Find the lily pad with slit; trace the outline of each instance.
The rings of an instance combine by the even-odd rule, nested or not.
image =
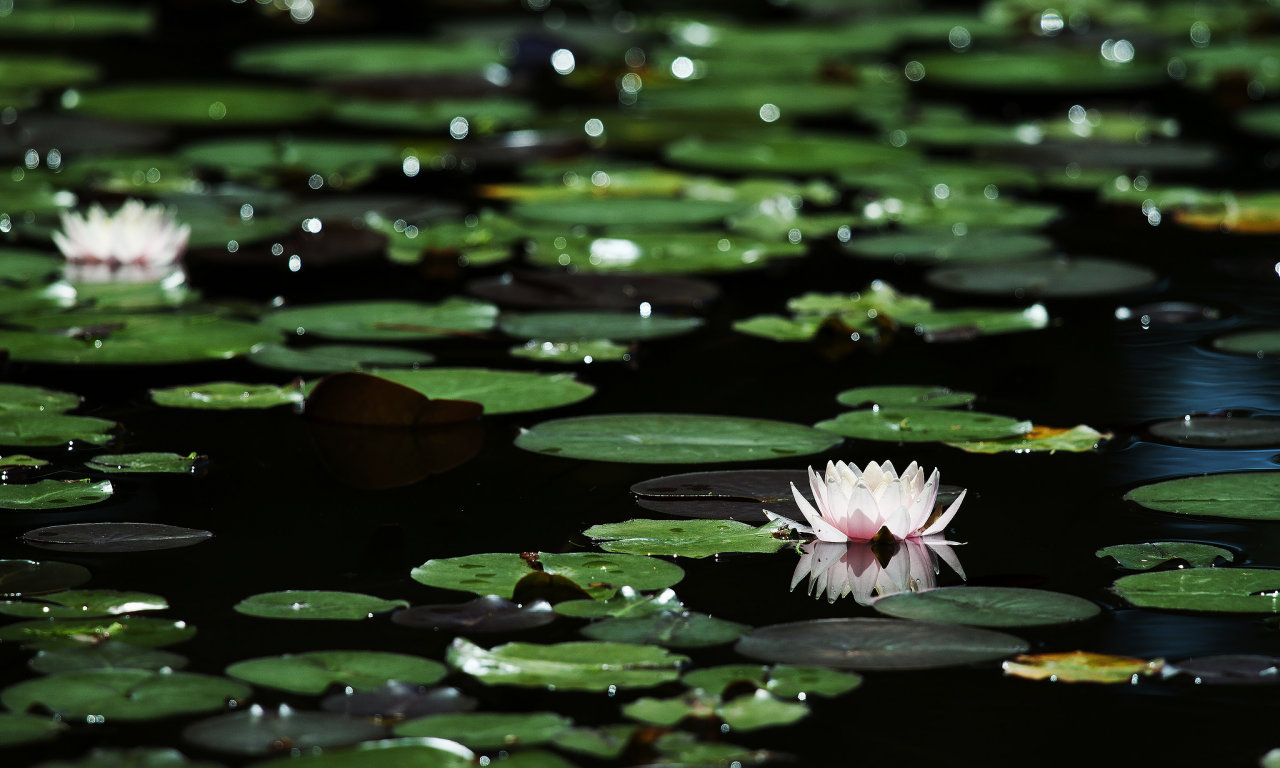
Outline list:
[[[689,659],[656,646],[606,642],[567,642],[548,645],[510,643],[487,650],[459,637],[449,648],[447,659],[451,666],[475,677],[486,685],[505,685],[585,691],[607,691],[611,688],[645,688],[676,680],[679,676],[679,667]]]
[[[153,523],[79,523],[42,527],[23,534],[24,543],[44,549],[73,552],[136,552],[185,547],[204,542],[214,535],[208,531]]]
[[[169,607],[167,601],[162,596],[138,592],[123,592],[112,590],[74,590],[45,595],[35,600],[21,601],[0,601],[0,614],[28,618],[89,618],[118,615],[149,610],[163,610]]]
[[[948,441],[944,444],[972,453],[990,453],[1013,452],[1018,453],[1045,452],[1054,453],[1058,451],[1071,452],[1087,452],[1097,447],[1103,442],[1113,437],[1112,433],[1101,433],[1086,425],[1081,424],[1069,429],[1035,426],[1025,434],[999,440],[977,440],[956,442]]]
[[[127,122],[167,125],[188,125],[212,128],[238,126],[287,124],[313,119],[328,108],[330,99],[321,92],[281,86],[194,82],[183,84],[157,83],[115,85],[82,92],[72,108],[75,112]]]
[[[111,481],[102,481],[95,483],[88,479],[68,480],[51,480],[48,479],[29,484],[12,484],[0,485],[0,508],[18,510],[42,510],[78,507],[97,503],[110,499],[113,491]]]
[[[1017,627],[1059,625],[1086,620],[1099,614],[1101,610],[1097,604],[1085,599],[1056,592],[1010,587],[962,586],[896,594],[876,601],[874,606],[878,612],[895,618],[986,627]]]
[[[243,755],[267,755],[279,751],[281,744],[289,744],[298,749],[322,750],[386,736],[386,729],[373,721],[346,717],[326,712],[295,711],[285,703],[275,712],[254,705],[249,711],[228,713],[192,723],[183,729],[182,736],[186,741],[208,750]]]
[[[536,571],[529,561],[535,559],[543,574],[566,577],[596,599],[610,599],[623,585],[639,590],[665,589],[679,582],[685,574],[680,567],[662,560],[628,554],[570,553],[536,553],[536,557],[513,554],[481,554],[428,561],[411,572],[412,579],[429,586],[466,591],[511,599],[520,580]]]
[[[9,350],[11,359],[24,362],[75,364],[159,364],[228,359],[246,353],[256,344],[279,341],[278,332],[249,323],[224,318],[215,314],[167,313],[131,313],[78,310],[54,315],[26,316],[13,322],[25,330],[0,330],[0,346]]]
[[[486,595],[474,600],[459,604],[429,605],[418,606],[395,612],[391,618],[394,623],[404,626],[463,634],[512,632],[544,626],[553,622],[556,617],[550,604],[544,601],[536,601],[526,605],[518,604],[495,595]]]
[[[898,386],[883,386],[861,387],[840,392],[836,397],[837,401],[845,406],[856,407],[867,405],[874,405],[883,408],[945,408],[970,404],[976,397],[975,393],[953,391],[948,388],[940,386],[924,386],[900,385]]]
[[[528,746],[546,743],[572,725],[572,719],[548,712],[524,713],[454,713],[434,715],[409,721],[395,728],[396,736],[443,738],[476,749],[491,749],[519,744]]]
[[[569,458],[630,463],[702,463],[736,461],[758,461],[819,453],[834,447],[843,441],[828,432],[791,423],[751,418],[686,414],[613,414],[569,418],[541,423],[517,436],[515,446],[534,452]]]
[[[170,407],[219,410],[242,409],[260,409],[286,405],[297,405],[305,400],[301,381],[285,385],[255,384],[221,381],[162,389],[154,389],[150,392],[152,400],[161,406]]]
[[[736,647],[738,654],[766,661],[860,670],[924,670],[995,660],[1026,652],[1031,646],[1018,638],[995,631],[953,624],[940,624],[892,619],[868,618],[842,618],[804,621],[758,628],[741,638]]]
[[[606,339],[616,341],[638,341],[682,335],[696,330],[704,325],[704,320],[696,317],[674,317],[659,315],[644,315],[634,312],[579,311],[571,312],[507,313],[499,318],[499,327],[506,335],[529,339],[546,339],[558,341],[586,341],[594,339]]]
[[[362,742],[349,748],[325,750],[319,754],[305,754],[299,757],[284,757],[256,764],[259,768],[402,768],[409,766],[428,768],[465,768],[474,764],[474,755],[470,750],[458,743],[442,739],[429,738],[404,738]]]
[[[1009,297],[1082,298],[1140,291],[1155,286],[1160,277],[1147,267],[1092,257],[1080,257],[1072,259],[1039,259],[991,264],[978,264],[935,268],[925,278],[933,286],[963,293]]]
[[[84,464],[93,470],[111,473],[173,473],[188,474],[192,472],[195,466],[203,458],[194,453],[184,456],[172,453],[151,452],[147,453],[99,455]]]
[[[1114,545],[1097,550],[1096,557],[1113,557],[1119,567],[1130,570],[1146,571],[1173,561],[1182,561],[1192,568],[1214,567],[1220,557],[1228,564],[1235,561],[1235,553],[1223,548],[1194,542],[1157,542],[1150,543]]]
[[[24,559],[0,559],[0,595],[7,598],[54,593],[81,585],[90,580],[91,575],[88,569],[76,564],[53,561],[38,562]]]
[[[1004,416],[974,411],[956,411],[937,409],[907,408],[887,408],[878,410],[859,410],[842,413],[834,419],[818,422],[816,428],[857,439],[899,442],[923,442],[969,440],[999,440],[1031,432],[1031,423]]]
[[[373,690],[343,692],[322,699],[321,705],[326,711],[335,712],[352,717],[379,717],[386,721],[400,721],[442,713],[474,711],[478,704],[477,699],[463,694],[458,689],[446,686],[424,689],[420,686],[393,681]]]
[[[372,374],[414,389],[431,398],[474,401],[483,405],[485,414],[492,415],[549,409],[565,406],[584,400],[595,393],[593,386],[579,382],[573,373],[544,374],[525,371],[509,371],[481,368],[430,368],[419,370],[373,369]]]
[[[253,349],[247,357],[248,361],[262,367],[304,373],[326,373],[342,371],[359,371],[375,367],[392,368],[397,367],[414,368],[432,363],[436,357],[429,353],[406,348],[369,345],[318,345],[303,347],[292,347],[279,344],[267,344]]]
[[[253,595],[236,604],[233,608],[240,613],[261,618],[310,620],[345,620],[352,621],[370,618],[377,613],[408,607],[408,602],[403,600],[387,600],[360,593],[333,591],[288,590]]]
[[[0,473],[16,470],[34,468],[49,465],[47,460],[39,459],[22,454],[11,454],[7,456],[0,457]]]
[[[57,674],[19,683],[0,691],[0,702],[17,713],[36,706],[44,707],[67,720],[83,720],[88,716],[103,716],[108,721],[136,721],[212,711],[225,708],[232,699],[238,702],[250,698],[249,687],[224,678],[185,672],[155,672],[144,670],[113,670]]]
[[[623,523],[595,525],[583,532],[607,551],[643,555],[666,555],[700,558],[731,552],[754,553],[773,553],[787,544],[788,527],[784,521],[776,521],[757,527],[733,520],[696,520],[680,521],[658,520],[630,520]]]
[[[1135,682],[1140,676],[1149,676],[1160,671],[1164,663],[1163,658],[1150,661],[1138,658],[1079,651],[1064,653],[1051,653],[1019,656],[1003,663],[1004,674],[1036,680],[1047,679],[1054,682],[1088,682],[1118,684]]]
[[[182,655],[152,648],[144,648],[117,641],[106,640],[92,645],[82,645],[38,651],[28,662],[32,670],[44,674],[125,669],[140,669],[158,671],[163,669],[180,670],[188,665],[188,659]]]
[[[1124,498],[1154,510],[1186,515],[1252,520],[1280,520],[1280,471],[1264,471],[1259,472],[1208,474],[1168,480],[1139,487],[1126,493]]]
[[[1195,568],[1139,573],[1121,578],[1110,587],[1111,591],[1137,607],[1171,610],[1249,613],[1280,613],[1280,571],[1250,568]]]
[[[0,628],[0,642],[14,643],[31,650],[48,650],[84,646],[92,646],[105,641],[118,642],[145,648],[163,647],[188,640],[196,634],[196,628],[183,621],[144,617],[120,616],[91,619],[41,619],[10,624]]]
[[[663,699],[645,697],[625,706],[622,710],[627,717],[660,726],[673,726],[688,718],[707,720],[721,719],[732,729],[747,731],[765,727],[787,725],[807,716],[810,710],[805,704],[777,699],[761,688],[752,693],[724,701],[717,695],[709,695],[698,689],[679,696]]]
[[[430,685],[440,680],[446,673],[444,665],[429,659],[404,654],[369,651],[317,651],[247,660],[230,665],[225,671],[228,676],[256,685],[307,695],[319,695],[335,683],[362,691],[374,690],[392,681],[421,685]]]
[[[62,722],[49,717],[20,713],[0,713],[0,747],[12,746],[50,740],[54,738],[64,727]]]
[[[585,637],[601,641],[659,645],[664,647],[683,648],[714,646],[736,641],[744,632],[751,630],[748,625],[718,619],[708,615],[686,612],[663,611],[640,617],[610,618],[588,625],[579,632]]]
[[[264,326],[297,335],[310,334],[321,338],[348,341],[407,341],[482,334],[493,328],[499,311],[491,304],[464,298],[453,297],[435,304],[403,301],[336,302],[284,308],[265,316],[260,323]]]

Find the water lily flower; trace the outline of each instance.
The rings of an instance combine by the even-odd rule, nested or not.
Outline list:
[[[813,541],[803,547],[801,558],[793,575],[791,586],[793,590],[807,575],[809,579],[808,592],[816,597],[826,594],[829,603],[851,594],[860,605],[870,605],[875,598],[910,591],[922,591],[935,588],[941,571],[939,560],[944,561],[964,580],[965,573],[949,542],[938,536],[910,538],[890,545],[895,548],[887,563],[882,563],[872,544],[865,542],[840,543]]]
[[[157,269],[172,265],[185,250],[190,234],[190,225],[180,224],[161,204],[149,206],[136,199],[128,199],[112,216],[100,204],[95,204],[89,209],[87,217],[77,212],[63,212],[62,221],[65,232],[54,232],[53,238],[58,248],[71,264],[92,264],[127,265]]]
[[[828,542],[871,541],[885,528],[897,541],[941,532],[956,514],[967,492],[963,491],[945,511],[935,517],[935,507],[941,475],[936,468],[926,482],[917,462],[912,462],[899,478],[891,462],[886,461],[881,465],[870,461],[863,470],[843,462],[828,463],[824,480],[809,466],[810,485],[817,504],[816,510],[792,484],[793,496],[818,540]]]

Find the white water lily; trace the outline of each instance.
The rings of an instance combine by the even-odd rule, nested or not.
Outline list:
[[[149,206],[136,199],[128,199],[112,216],[101,205],[95,203],[85,216],[77,212],[62,213],[63,232],[54,232],[53,237],[56,245],[70,263],[103,263],[115,265],[132,265],[155,269],[173,264],[185,250],[190,234],[190,225],[180,224],[161,204]]]
[[[926,482],[918,463],[912,462],[899,477],[890,461],[880,465],[872,461],[862,470],[843,462],[828,463],[824,480],[812,468],[808,469],[812,492],[817,503],[816,510],[792,484],[791,488],[797,504],[809,523],[817,539],[825,542],[870,541],[884,528],[897,540],[940,533],[956,514],[967,492],[963,491],[941,515],[934,516],[941,474],[936,468]]]
[[[868,605],[876,598],[909,591],[922,591],[935,588],[941,570],[939,560],[945,562],[964,580],[965,574],[949,543],[939,536],[911,538],[895,544],[896,549],[887,563],[881,564],[871,544],[863,542],[839,543],[814,541],[804,546],[801,558],[794,573],[791,586],[792,590],[807,576],[809,580],[808,591],[816,597],[826,594],[829,603],[851,594],[859,604]]]

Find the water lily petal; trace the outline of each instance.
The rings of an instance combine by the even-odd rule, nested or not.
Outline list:
[[[864,541],[872,539],[883,525],[883,519],[880,513],[880,508],[874,496],[865,485],[859,483],[848,503],[844,527],[850,539]]]
[[[925,530],[920,532],[921,535],[929,535],[942,531],[959,510],[961,504],[967,493],[966,488],[953,503],[948,508],[941,517]]]
[[[884,520],[884,527],[888,528],[890,532],[896,540],[902,540],[907,538],[914,530],[910,527],[911,519],[906,507],[899,506]]]
[[[882,482],[884,474],[880,466],[873,461],[868,463],[862,474],[862,481],[870,488],[874,491]]]
[[[922,490],[915,497],[909,509],[911,520],[911,529],[916,532],[927,523],[935,507],[940,477],[940,472],[936,468]]]

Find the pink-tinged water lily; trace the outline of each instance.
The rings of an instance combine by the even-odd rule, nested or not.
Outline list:
[[[967,491],[962,492],[946,510],[935,517],[935,505],[939,489],[940,473],[936,468],[926,482],[922,469],[913,461],[899,477],[890,461],[879,465],[872,461],[862,470],[843,462],[828,463],[824,480],[809,466],[810,485],[817,505],[816,510],[792,484],[793,497],[819,540],[828,542],[871,541],[884,528],[897,540],[940,533],[957,513]]]
[[[100,204],[95,204],[89,209],[87,217],[75,212],[61,214],[64,232],[55,232],[52,238],[69,263],[128,265],[157,269],[173,264],[185,250],[190,234],[190,225],[179,225],[174,216],[159,204],[148,206],[139,200],[129,199],[111,216]]]
[[[921,591],[935,588],[940,570],[939,560],[944,561],[964,580],[965,574],[949,542],[939,536],[913,537],[891,545],[896,548],[887,563],[882,564],[872,544],[863,542],[839,543],[813,541],[803,547],[801,558],[794,573],[791,586],[792,590],[807,576],[809,580],[808,591],[816,597],[825,593],[829,602],[851,594],[859,604],[868,605],[876,598],[908,591]]]

